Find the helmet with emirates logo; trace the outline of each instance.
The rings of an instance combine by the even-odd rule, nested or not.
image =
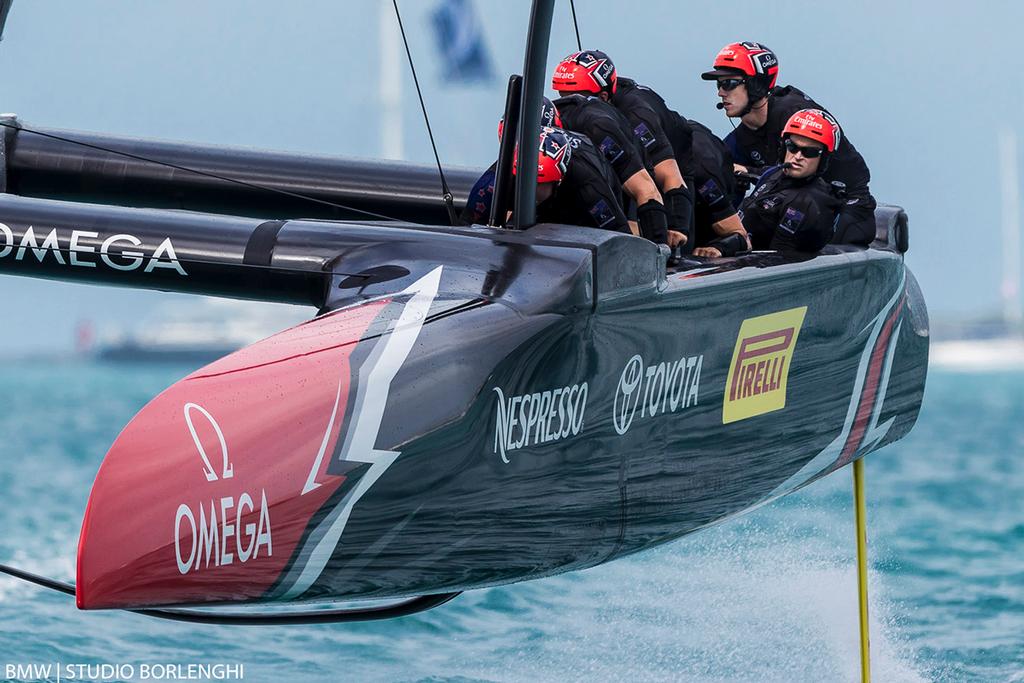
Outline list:
[[[789,118],[782,131],[781,138],[785,139],[788,135],[798,135],[823,143],[828,153],[834,153],[841,143],[842,133],[839,125],[835,118],[825,111],[818,109],[803,109],[795,113]]]
[[[604,92],[610,96],[616,92],[617,76],[614,64],[606,53],[596,50],[587,50],[571,54],[565,58],[556,66],[552,79],[552,88],[560,93],[571,92],[598,94]]]

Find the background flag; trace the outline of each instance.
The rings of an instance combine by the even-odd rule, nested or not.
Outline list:
[[[431,18],[439,51],[441,56],[446,81],[461,83],[477,83],[490,81],[493,77],[492,63],[472,0],[443,0],[432,13]]]

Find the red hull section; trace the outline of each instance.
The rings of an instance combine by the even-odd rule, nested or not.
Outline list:
[[[84,609],[252,600],[264,597],[279,579],[313,517],[345,482],[345,477],[326,473],[349,409],[351,353],[388,302],[380,301],[332,313],[281,333],[220,360],[187,377],[159,395],[132,420],[112,446],[97,475],[86,512],[78,550],[77,603]]]

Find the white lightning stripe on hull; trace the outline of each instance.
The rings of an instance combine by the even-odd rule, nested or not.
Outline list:
[[[340,378],[338,386],[336,397],[330,418],[320,447],[309,475],[300,495],[303,495],[322,486],[315,480],[318,473],[329,442],[339,405],[342,386],[342,381]]]
[[[326,528],[322,525],[308,539],[300,554],[307,556],[305,564],[292,586],[280,596],[283,600],[293,599],[305,592],[321,575],[339,542],[354,506],[395,460],[401,454],[397,451],[377,450],[375,446],[387,404],[392,382],[410,354],[438,291],[442,267],[438,267],[399,294],[412,294],[390,334],[380,341],[374,351],[381,350],[366,361],[360,369],[357,390],[356,409],[339,460],[370,463],[370,468],[343,500],[339,514],[329,516]]]
[[[887,316],[903,294],[905,281],[904,273],[893,295],[888,302],[869,324],[874,326],[862,353],[855,383],[843,428],[839,436],[794,474],[775,488],[761,504],[769,502],[796,489],[834,463],[839,457],[853,427],[870,364],[870,358]],[[890,340],[891,349],[886,358],[886,366],[884,377],[887,385],[889,377],[888,366],[891,362],[897,337],[895,333]],[[873,408],[871,420],[872,425],[876,424],[883,401],[878,400]],[[893,421],[889,420],[883,425],[886,434]],[[881,390],[883,398],[886,387],[883,384]]]

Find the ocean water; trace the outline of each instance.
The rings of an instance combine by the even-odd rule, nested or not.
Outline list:
[[[534,582],[469,593],[434,611],[389,622],[347,625],[272,627],[199,626],[152,620],[128,613],[79,613],[70,598],[0,576],[0,679],[56,680],[53,669],[28,676],[11,666],[115,665],[120,668],[105,680],[122,680],[131,665],[137,681],[143,664],[242,664],[244,680],[409,681],[859,681],[858,633],[851,475],[848,468],[793,495],[739,519],[642,554],[585,571]],[[878,681],[1024,681],[1024,374],[931,373],[920,422],[908,438],[867,458],[873,678]],[[0,496],[0,561],[71,582],[79,527],[90,485],[105,451],[123,425],[151,397],[190,369],[181,367],[135,367],[24,362],[0,370]],[[75,679],[98,680],[112,671],[92,668]]]

